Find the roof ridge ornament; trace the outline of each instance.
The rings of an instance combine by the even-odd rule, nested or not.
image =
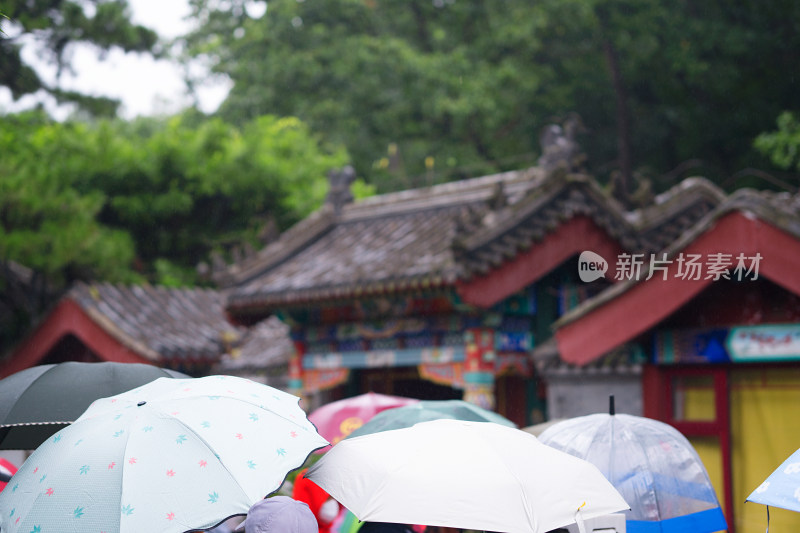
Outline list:
[[[549,173],[563,167],[568,172],[581,172],[587,156],[582,150],[577,141],[578,134],[587,131],[579,115],[573,112],[569,114],[561,124],[549,124],[542,129],[539,137],[542,153],[538,160],[538,166]]]
[[[336,215],[339,215],[344,206],[352,202],[354,198],[350,188],[356,177],[354,168],[350,165],[346,165],[340,169],[335,169],[330,171],[327,176],[329,181],[329,191],[326,199],[326,203],[332,206]]]

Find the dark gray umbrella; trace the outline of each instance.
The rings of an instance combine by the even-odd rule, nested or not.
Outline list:
[[[91,363],[66,362],[57,364],[41,365],[26,369],[0,380],[0,449],[15,449],[22,450],[35,449],[48,438],[75,420],[97,399],[116,395],[148,383],[160,377],[177,378],[191,378],[186,374],[146,364],[103,362]]]

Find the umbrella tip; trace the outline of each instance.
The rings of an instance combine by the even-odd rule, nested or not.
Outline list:
[[[609,414],[613,416],[614,414],[615,416],[615,402],[614,395],[610,395],[609,398]]]

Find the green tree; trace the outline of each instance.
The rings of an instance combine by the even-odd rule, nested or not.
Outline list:
[[[628,0],[508,0],[504,2],[436,0],[320,0],[313,2],[272,0],[264,16],[251,16],[255,0],[191,0],[201,27],[186,37],[188,55],[211,57],[215,71],[228,75],[235,83],[219,114],[235,123],[266,113],[297,116],[331,139],[345,144],[351,152],[359,175],[368,176],[385,190],[517,167],[534,162],[539,153],[538,134],[543,126],[576,111],[589,131],[583,139],[593,174],[618,180],[621,195],[632,196],[634,175],[648,177],[660,191],[692,171],[722,182],[741,168],[772,165],[751,145],[754,138],[768,127],[782,109],[795,109],[798,85],[791,51],[800,45],[795,21],[800,19],[800,4],[789,0],[711,2]]]
[[[3,16],[0,20],[0,85],[9,88],[14,99],[43,90],[53,95],[59,103],[72,103],[93,114],[110,117],[116,113],[119,102],[108,98],[90,96],[73,91],[63,90],[49,84],[40,78],[32,66],[26,63],[21,53],[23,40],[32,38],[45,53],[39,58],[57,67],[58,74],[69,68],[68,60],[70,48],[78,43],[90,44],[102,52],[118,46],[125,51],[150,52],[159,53],[156,33],[144,27],[131,23],[127,0],[6,0],[3,4]]]
[[[800,121],[794,113],[788,111],[781,113],[776,122],[777,130],[763,133],[757,137],[754,144],[757,150],[769,158],[778,168],[788,171],[795,172],[800,171]]]
[[[327,191],[326,172],[347,162],[347,155],[342,149],[322,147],[305,124],[296,119],[262,116],[236,127],[217,119],[199,121],[190,114],[163,119],[139,119],[131,123],[106,122],[88,131],[81,150],[84,167],[76,178],[78,189],[85,193],[100,189],[108,198],[98,219],[106,225],[130,232],[136,244],[137,254],[150,278],[156,277],[158,268],[185,283],[196,283],[195,268],[199,262],[208,260],[210,251],[226,254],[234,250],[259,246],[259,241],[270,228],[284,229],[320,206]]]
[[[298,116],[332,141],[347,144],[359,175],[367,177],[384,189],[423,185],[429,170],[435,179],[459,177],[519,166],[520,160],[533,161],[531,144],[536,138],[535,125],[544,121],[542,109],[513,95],[534,93],[540,82],[538,74],[525,67],[537,42],[527,38],[530,20],[511,34],[504,32],[521,9],[516,2],[442,2],[442,8],[427,0],[368,2],[353,0],[302,2],[283,0],[271,1],[264,18],[248,17],[247,2],[233,1],[225,11],[215,3],[193,0],[197,16],[205,22],[201,30],[188,37],[190,53],[215,57],[215,70],[231,77],[235,84],[219,115],[238,123],[263,113]],[[502,53],[520,46],[519,54]]]
[[[192,112],[164,119],[142,118],[132,122],[117,120],[55,122],[40,110],[0,117],[0,254],[0,319],[25,325],[48,307],[54,297],[76,280],[96,280],[191,285],[204,283],[196,268],[217,253],[224,258],[256,248],[321,205],[328,190],[326,173],[347,163],[347,153],[339,147],[322,145],[305,124],[294,118],[258,117],[239,127]],[[21,270],[29,271],[32,283],[14,284]],[[0,344],[8,337],[4,323]],[[371,193],[361,185],[355,187],[364,194]]]
[[[327,191],[326,172],[347,162],[346,151],[321,146],[305,124],[294,118],[258,117],[239,128],[217,119],[205,119],[191,113],[164,119],[142,118],[132,122],[105,120],[95,123],[50,121],[38,112],[2,118],[3,157],[1,170],[3,193],[2,254],[47,275],[68,282],[78,279],[121,279],[134,273],[155,282],[164,282],[159,271],[176,283],[196,283],[195,267],[213,251],[220,253],[257,245],[267,229],[282,230],[320,206]],[[114,237],[115,248],[102,236]]]
[[[1,117],[0,123],[0,189],[0,256],[5,261],[14,261],[31,269],[52,284],[62,285],[76,279],[101,278],[120,280],[131,278],[130,266],[134,257],[134,243],[124,230],[107,227],[97,220],[106,199],[101,190],[81,191],[75,178],[82,170],[75,160],[85,138],[82,125],[54,123],[39,111]]]
[[[74,181],[51,170],[69,167],[72,163],[72,153],[78,140],[70,126],[55,124],[39,111],[0,118],[0,241],[0,350],[14,341],[51,303],[72,280],[93,278],[130,281],[140,279],[130,269],[135,253],[134,242],[126,231],[105,226],[97,220],[105,199],[98,190],[85,195],[76,188]]]

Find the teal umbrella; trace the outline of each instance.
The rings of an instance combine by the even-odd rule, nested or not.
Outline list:
[[[95,401],[80,418],[48,439],[23,464],[0,495],[0,529],[2,533],[73,532],[138,533],[149,531],[172,533],[210,529],[232,516],[246,514],[252,505],[278,489],[289,472],[301,466],[312,451],[327,445],[299,406],[299,398],[263,384],[232,376],[212,376],[190,379],[159,379],[125,393]]]
[[[146,364],[107,362],[64,362],[57,364],[38,365],[21,371],[0,380],[0,449],[33,450],[58,431],[76,420],[96,399],[112,396],[143,385],[161,377],[174,378],[191,378],[183,373]]]
[[[516,428],[516,424],[504,417],[496,413],[462,400],[424,400],[405,406],[388,409],[377,414],[361,427],[351,433],[348,438],[385,431],[410,427],[417,423],[441,419],[451,419],[478,422],[493,422],[506,426]]]

